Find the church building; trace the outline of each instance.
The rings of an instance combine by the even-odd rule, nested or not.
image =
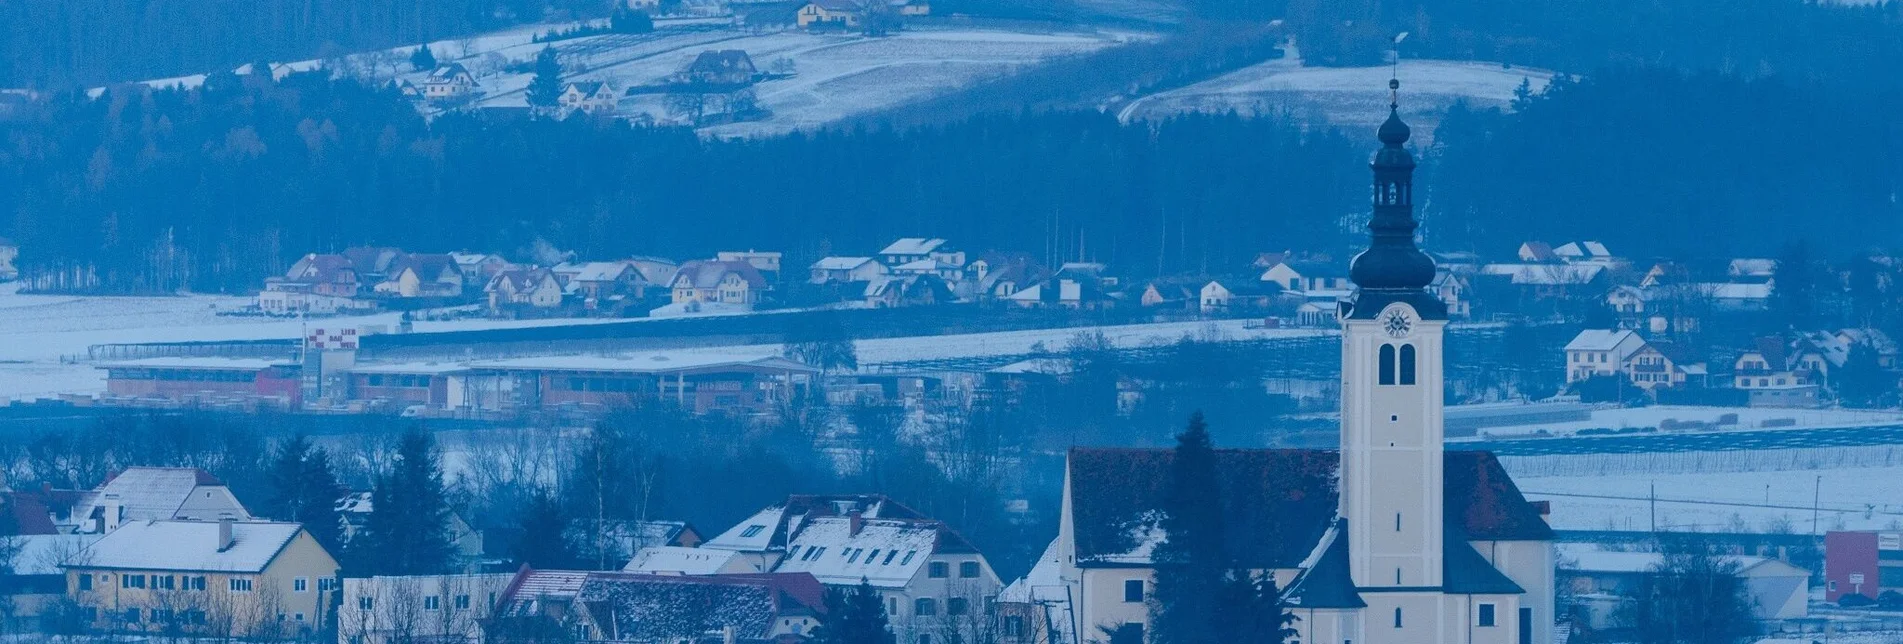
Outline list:
[[[1546,505],[1527,501],[1490,452],[1445,450],[1442,413],[1443,337],[1448,315],[1442,302],[1426,289],[1435,277],[1435,262],[1415,245],[1412,180],[1415,161],[1405,146],[1411,134],[1396,105],[1377,133],[1382,145],[1372,161],[1374,190],[1369,247],[1351,263],[1355,293],[1339,305],[1338,318],[1342,327],[1341,450],[1218,449],[1217,460],[1223,496],[1226,546],[1236,566],[1274,573],[1295,616],[1303,644],[1551,644],[1555,631],[1553,532],[1545,521]],[[1009,586],[999,598],[1005,642],[1145,644],[1154,569],[1149,553],[1166,535],[1160,525],[1174,451],[1168,449],[1076,448],[1069,453],[1059,533],[1028,576]]]

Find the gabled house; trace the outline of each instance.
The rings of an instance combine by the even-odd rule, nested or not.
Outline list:
[[[1579,382],[1595,376],[1606,376],[1619,374],[1632,356],[1645,346],[1645,340],[1633,331],[1624,329],[1614,330],[1588,329],[1580,332],[1565,346],[1567,383]]]
[[[853,0],[812,0],[801,7],[796,14],[796,24],[803,29],[827,28],[834,29],[849,29],[856,28],[860,25],[863,9],[861,4]]]
[[[1282,291],[1277,282],[1238,278],[1218,278],[1203,284],[1198,293],[1199,311],[1206,315],[1244,311],[1264,312],[1268,310]]]
[[[498,272],[485,288],[489,309],[492,315],[525,310],[547,310],[559,307],[563,299],[563,288],[553,272],[543,268],[515,268]]]
[[[403,254],[390,263],[385,279],[373,288],[380,295],[406,298],[423,297],[461,297],[464,287],[464,276],[455,259],[449,254]]]
[[[1821,338],[1800,335],[1790,338],[1773,336],[1757,338],[1753,347],[1741,353],[1733,364],[1733,387],[1747,391],[1751,406],[1778,407],[1812,407],[1822,404],[1823,392],[1831,368],[1843,365],[1841,360],[1833,360],[1838,354],[1847,357],[1848,350],[1836,351],[1830,344],[1813,341]]]
[[[946,240],[935,238],[901,238],[882,249],[878,254],[880,262],[895,268],[902,265],[929,259],[936,260],[941,263],[959,267],[963,267],[966,262],[964,253],[952,249]]]
[[[80,533],[107,534],[126,524],[159,520],[191,520],[208,521],[226,517],[249,521],[251,516],[223,482],[204,470],[196,468],[131,467],[112,474],[98,488],[80,493],[70,512],[70,531]]]
[[[824,588],[809,575],[763,574],[688,576],[639,574],[619,572],[548,571],[523,568],[498,599],[492,618],[485,622],[483,641],[500,643],[556,641],[570,639],[593,642],[666,643],[703,642],[756,642],[797,643],[813,634],[825,612]]]
[[[751,266],[762,274],[767,280],[770,285],[778,281],[782,267],[783,253],[776,251],[759,251],[750,249],[745,251],[717,251],[715,260],[723,262],[742,262]]]
[[[450,539],[451,554],[457,559],[456,563],[466,568],[474,568],[484,554],[483,535],[472,527],[457,512],[447,512],[447,524],[444,528]],[[373,492],[350,492],[339,498],[334,506],[340,518],[342,542],[346,545],[358,535],[368,523],[374,509]]]
[[[1262,272],[1259,280],[1276,284],[1281,291],[1296,292],[1345,290],[1351,288],[1347,268],[1330,261],[1315,260],[1311,261],[1286,261],[1278,262]]]
[[[1530,241],[1522,243],[1516,254],[1520,262],[1545,264],[1550,263],[1558,263],[1562,261],[1549,244],[1538,241]]]
[[[471,98],[480,91],[480,85],[466,68],[459,63],[449,63],[432,69],[421,83],[422,96],[426,100],[434,102],[451,102]]]
[[[516,575],[512,573],[455,574],[355,577],[343,579],[342,600],[338,605],[336,625],[339,641],[357,644],[402,644],[412,642],[480,642],[482,634],[481,625],[491,617],[491,610]]]
[[[1560,558],[1559,582],[1571,591],[1580,608],[1578,616],[1586,622],[1583,626],[1597,630],[1616,629],[1622,625],[1623,614],[1632,610],[1632,599],[1665,564],[1666,555],[1655,552],[1610,551],[1588,544],[1566,544],[1558,547]],[[1726,555],[1719,557],[1719,564],[1735,569],[1744,599],[1754,619],[1771,622],[1808,617],[1810,570],[1780,560],[1753,556]]]
[[[1631,383],[1650,392],[1660,389],[1691,385],[1704,386],[1708,371],[1705,361],[1691,353],[1686,346],[1669,343],[1654,342],[1645,344],[1624,361],[1623,369]]]
[[[558,98],[558,104],[564,113],[611,114],[616,109],[619,98],[616,87],[612,82],[600,81],[577,81],[566,84]]]
[[[1437,271],[1434,279],[1427,287],[1447,308],[1450,319],[1464,319],[1471,316],[1471,300],[1466,296],[1470,287],[1466,278],[1454,271],[1442,269]]]
[[[1568,242],[1552,251],[1560,260],[1569,263],[1593,263],[1606,264],[1612,262],[1614,258],[1605,245],[1595,241]]]
[[[1775,276],[1778,262],[1774,259],[1760,258],[1739,258],[1730,260],[1727,265],[1726,274],[1732,278],[1771,278]]]
[[[747,86],[754,82],[759,72],[747,52],[743,50],[711,50],[699,53],[694,60],[675,74],[670,79],[674,84],[709,86]]]
[[[64,563],[68,597],[79,606],[88,627],[117,632],[187,633],[192,635],[258,637],[274,634],[298,636],[317,632],[326,620],[339,567],[335,559],[297,523],[225,520],[152,520],[127,523],[99,539]]]
[[[1136,299],[1141,306],[1148,308],[1180,308],[1192,310],[1199,310],[1202,287],[1211,282],[1207,278],[1195,277],[1167,277],[1152,280],[1144,284]]]
[[[868,282],[887,273],[886,266],[869,257],[835,257],[823,258],[811,265],[809,283],[814,285],[837,284],[853,282]]]
[[[498,273],[510,267],[510,263],[501,256],[487,253],[463,252],[453,252],[448,254],[456,264],[466,283],[472,285],[477,283],[486,284]]]
[[[1115,298],[1104,287],[1104,280],[1097,275],[1066,271],[1061,270],[1041,281],[1020,289],[1004,299],[1014,305],[1025,308],[1058,308],[1092,310],[1107,308],[1115,305]]]
[[[761,302],[768,287],[768,281],[753,264],[742,261],[695,260],[681,265],[670,285],[673,303],[679,305],[714,303],[749,308]]]
[[[1049,276],[1050,271],[1026,252],[987,252],[964,266],[964,278],[957,283],[965,287],[963,294],[979,300],[993,300],[1006,298],[1024,288],[1043,280]]]
[[[266,289],[303,292],[319,295],[347,298],[354,297],[358,294],[362,281],[353,262],[347,256],[336,254],[319,254],[311,253],[296,261],[281,279],[267,280]]]
[[[893,275],[874,278],[868,283],[864,293],[866,303],[873,308],[889,308],[909,306],[924,306],[954,302],[956,298],[950,286],[935,273]]]
[[[689,576],[759,573],[767,572],[737,551],[677,546],[654,546],[638,550],[623,568],[624,572],[643,574]]]
[[[1885,369],[1894,369],[1898,365],[1899,346],[1883,331],[1871,328],[1845,328],[1836,332],[1836,339],[1850,347],[1863,346],[1873,353],[1879,366]]]
[[[563,287],[564,295],[580,303],[584,308],[592,310],[610,307],[614,304],[639,295],[641,280],[641,275],[631,264],[624,262],[584,262],[562,264],[551,269]]]

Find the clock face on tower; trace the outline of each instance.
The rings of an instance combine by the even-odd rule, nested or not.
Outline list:
[[[1400,307],[1395,307],[1387,310],[1381,317],[1382,328],[1390,337],[1399,338],[1406,337],[1411,332],[1413,321],[1411,315],[1404,309]]]

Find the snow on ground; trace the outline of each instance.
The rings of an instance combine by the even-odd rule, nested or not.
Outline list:
[[[394,313],[312,320],[307,323],[298,320],[217,316],[216,311],[234,309],[252,303],[250,298],[219,296],[145,297],[93,297],[19,294],[0,290],[0,400],[53,397],[63,393],[93,394],[104,390],[104,376],[89,364],[68,362],[85,354],[88,346],[96,344],[214,340],[290,339],[301,337],[304,328],[383,326],[394,330],[400,314]],[[608,319],[559,320],[469,320],[413,323],[417,332],[468,330],[619,321]]]
[[[1737,529],[1758,532],[1787,522],[1792,532],[1809,533],[1812,528],[1812,509],[1814,498],[1819,507],[1817,529],[1903,529],[1903,467],[1784,471],[1555,477],[1515,477],[1515,482],[1530,500],[1551,500],[1553,511],[1549,519],[1554,528],[1565,530],[1650,530],[1653,515],[1650,497],[1656,488],[1656,514],[1660,528],[1726,531]]]
[[[1717,423],[1724,415],[1736,415],[1736,425],[1714,426],[1715,431],[1768,428],[1806,428],[1893,425],[1903,421],[1903,412],[1876,410],[1828,409],[1794,409],[1730,407],[1650,406],[1638,408],[1610,408],[1593,410],[1590,420],[1555,423],[1538,423],[1515,426],[1488,427],[1481,430],[1485,438],[1499,438],[1545,431],[1554,435],[1564,435],[1587,429],[1607,428],[1611,429],[1659,427],[1668,421]]]
[[[1390,95],[1387,83],[1393,73],[1402,82],[1400,101],[1404,118],[1413,126],[1420,146],[1430,145],[1432,131],[1448,108],[1461,99],[1478,108],[1509,106],[1515,90],[1525,80],[1534,93],[1542,92],[1553,76],[1552,71],[1491,63],[1436,60],[1402,60],[1397,69],[1386,66],[1344,68],[1304,67],[1297,51],[1290,47],[1290,57],[1258,64],[1203,82],[1137,99],[1123,107],[1118,116],[1125,121],[1165,118],[1182,113],[1235,111],[1244,114],[1285,111],[1302,118],[1321,119],[1346,128],[1373,128],[1386,118]]]

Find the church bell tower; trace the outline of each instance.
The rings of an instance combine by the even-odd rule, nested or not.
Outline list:
[[[1373,192],[1369,247],[1352,261],[1351,276],[1357,291],[1341,305],[1342,343],[1340,514],[1347,522],[1351,578],[1369,605],[1365,616],[1370,641],[1434,641],[1442,579],[1443,504],[1442,339],[1447,316],[1444,304],[1426,289],[1436,276],[1433,260],[1415,245],[1412,174],[1416,164],[1405,146],[1412,132],[1398,115],[1398,81],[1389,82],[1397,97],[1377,134],[1382,146],[1372,160]]]

